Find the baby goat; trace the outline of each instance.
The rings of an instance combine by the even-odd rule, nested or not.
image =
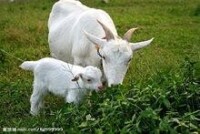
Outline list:
[[[102,74],[100,70],[100,69],[91,66],[83,67],[66,63],[62,61],[51,58],[44,58],[37,61],[26,61],[20,65],[21,68],[25,70],[30,70],[34,72],[34,77],[33,92],[30,99],[31,106],[30,113],[33,115],[37,115],[39,111],[43,104],[43,99],[47,92],[50,92],[56,95],[61,96],[65,98],[66,102],[71,103],[79,103],[87,92],[90,90],[94,90],[98,91],[102,89],[103,88],[101,80]]]

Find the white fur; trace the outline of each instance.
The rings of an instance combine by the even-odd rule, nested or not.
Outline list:
[[[97,54],[96,46],[100,48],[100,53],[106,58],[102,60],[103,70],[109,86],[122,83],[127,70],[129,61],[132,57],[134,51],[146,46],[150,44],[153,39],[147,41],[135,43],[129,43],[128,41],[121,39],[118,35],[114,24],[112,20],[108,14],[104,11],[99,9],[90,8],[82,4],[78,1],[70,0],[61,0],[55,3],[50,14],[48,23],[49,33],[48,38],[51,55],[56,58],[67,62],[79,65],[85,66],[90,65],[98,67],[102,66],[101,65],[101,58]],[[101,39],[105,37],[105,32],[101,25],[97,21],[97,20],[105,25],[112,33],[115,39],[109,40]]]
[[[100,0],[103,2],[108,3],[110,1],[108,0]],[[79,1],[81,0],[76,0]]]
[[[76,65],[72,65],[59,60],[58,60],[51,58],[44,58],[37,61],[26,61],[20,65],[21,68],[26,70],[30,70],[34,72],[34,77],[33,92],[31,96],[30,103],[31,101],[31,110],[30,110],[33,115],[37,115],[42,104],[43,98],[47,93],[48,92],[50,92],[56,95],[61,96],[65,98],[66,102],[71,103],[71,102],[78,103],[82,100],[83,96],[90,90],[94,90],[98,91],[102,89],[102,84],[101,79],[102,75],[101,71],[97,68],[96,67],[88,66],[84,68]],[[77,81],[72,81],[75,77]]]

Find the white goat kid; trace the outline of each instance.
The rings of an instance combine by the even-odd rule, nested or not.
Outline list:
[[[149,40],[141,42],[133,43],[129,43],[133,32],[137,29],[133,28],[127,31],[122,39],[120,38],[117,33],[115,26],[111,18],[105,11],[97,9],[87,7],[82,4],[78,1],[70,0],[60,0],[54,4],[49,19],[48,23],[49,33],[48,38],[51,55],[56,58],[64,61],[79,65],[85,66],[90,65],[100,67],[102,63],[104,74],[107,80],[109,86],[118,84],[122,84],[123,80],[128,68],[130,62],[135,51],[148,45],[152,42],[153,38]]]
[[[75,103],[79,103],[87,92],[90,90],[94,90],[98,91],[102,89],[103,88],[101,80],[102,74],[100,70],[101,69],[95,68],[97,67],[88,66],[84,68],[79,66],[69,64],[62,61],[51,58],[44,58],[37,61],[26,61],[20,65],[21,68],[26,70],[30,70],[34,72],[34,77],[33,92],[31,96],[30,103],[31,101],[31,108],[30,110],[31,114],[36,115],[38,114],[39,110],[42,106],[43,98],[48,92],[50,92],[56,95],[64,97],[68,103],[74,102]]]
[[[110,1],[108,0],[101,0],[102,2],[107,3]],[[81,0],[76,0],[79,1]]]

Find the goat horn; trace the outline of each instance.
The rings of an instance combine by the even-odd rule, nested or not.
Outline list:
[[[113,39],[114,39],[114,35],[113,34],[108,27],[98,20],[96,21],[101,25],[104,30],[106,35],[105,38],[107,41]]]
[[[124,34],[123,39],[129,41],[130,41],[132,36],[133,32],[137,30],[139,28],[132,28],[130,29]]]

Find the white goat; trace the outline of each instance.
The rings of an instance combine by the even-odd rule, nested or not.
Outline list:
[[[43,98],[47,93],[48,92],[54,93],[56,95],[60,96],[65,97],[66,102],[71,103],[71,102],[78,103],[80,102],[86,93],[90,90],[94,90],[98,91],[102,89],[103,88],[101,80],[102,75],[101,71],[97,68],[96,67],[88,66],[84,68],[79,66],[69,64],[62,61],[51,58],[44,58],[37,61],[26,61],[20,65],[21,68],[26,70],[30,70],[34,72],[34,77],[33,92],[30,99],[31,105],[30,113],[33,115],[37,115],[39,111],[39,110],[42,106]]]
[[[122,84],[125,75],[133,55],[133,52],[148,45],[152,42],[153,38],[149,40],[141,42],[133,43],[129,43],[132,33],[138,28],[133,28],[127,31],[124,36],[123,39],[118,36],[115,26],[112,20],[108,14],[104,11],[99,9],[89,8],[82,4],[78,1],[70,0],[61,0],[55,3],[50,14],[48,23],[49,33],[48,38],[51,55],[56,58],[61,60],[79,65],[85,66],[90,65],[99,67],[103,66],[103,71],[108,83],[108,86],[119,84]]]

